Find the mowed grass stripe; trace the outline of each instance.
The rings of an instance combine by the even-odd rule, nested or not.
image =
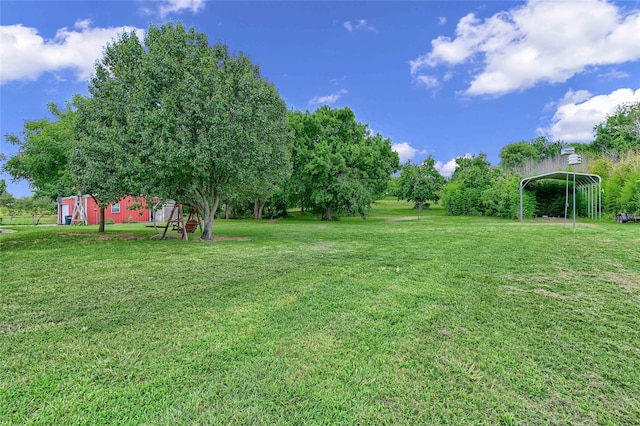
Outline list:
[[[21,227],[17,233],[0,236],[1,281],[0,288],[0,422],[8,424],[78,423],[101,424],[414,424],[418,423],[515,424],[635,424],[640,417],[640,265],[638,255],[639,229],[606,223],[580,223],[576,235],[568,225],[532,221],[524,223],[477,217],[447,217],[437,208],[419,213],[405,202],[379,201],[367,219],[347,218],[327,224],[297,213],[276,223],[220,220],[214,224],[214,235],[229,238],[215,243],[149,240],[154,231],[139,225],[111,226],[103,236],[91,228]]]

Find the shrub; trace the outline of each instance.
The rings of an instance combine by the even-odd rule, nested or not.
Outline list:
[[[463,215],[468,214],[468,212],[462,191],[461,184],[451,183],[444,186],[442,197],[442,202],[446,212],[450,215]]]
[[[520,210],[520,176],[516,175],[506,176],[499,175],[495,177],[491,186],[482,193],[482,202],[485,209],[483,214],[512,219],[519,218]],[[535,192],[529,191],[523,191],[523,218],[531,218],[535,212],[536,204],[536,199]]]

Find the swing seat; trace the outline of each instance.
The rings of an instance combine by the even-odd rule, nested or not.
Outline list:
[[[188,233],[194,233],[200,223],[196,220],[191,219],[193,220],[188,220],[185,225],[185,231]],[[173,225],[173,230],[178,232],[181,233],[183,228],[178,225]]]
[[[188,220],[185,225],[185,229],[187,233],[194,233],[198,226],[199,222],[196,220]]]

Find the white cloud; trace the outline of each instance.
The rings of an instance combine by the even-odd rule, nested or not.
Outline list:
[[[78,80],[82,81],[88,79],[93,71],[95,61],[102,56],[103,48],[108,42],[112,42],[118,35],[131,30],[136,30],[139,37],[143,38],[144,30],[131,27],[121,27],[101,28],[91,27],[90,20],[78,20],[72,30],[65,28],[59,29],[53,39],[44,39],[38,32],[36,28],[25,27],[21,25],[0,26],[0,38],[2,46],[0,53],[0,85],[12,81],[29,80],[33,81],[46,72],[57,72],[69,69],[75,71]]]
[[[74,25],[75,28],[79,30],[86,30],[90,28],[91,26],[91,20],[89,19],[86,19],[82,20],[78,20]]]
[[[190,11],[194,14],[204,9],[205,5],[205,0],[165,0],[160,3],[158,10],[161,18],[164,18],[168,15],[172,13],[181,13],[186,10]]]
[[[451,176],[457,167],[457,163],[456,163],[455,159],[450,159],[447,163],[443,163],[439,161],[436,161],[435,165],[434,165],[437,171],[443,176],[447,178],[451,177]]]
[[[435,77],[430,75],[420,75],[415,78],[416,85],[417,84],[423,86],[429,89],[433,89],[437,88],[440,84],[439,80]]]
[[[625,72],[617,70],[611,70],[611,71],[604,73],[598,74],[598,77],[611,80],[617,79],[621,79],[629,77],[629,74]]]
[[[562,140],[566,142],[589,142],[593,140],[593,127],[605,120],[607,115],[615,113],[617,107],[622,104],[640,102],[640,88],[635,90],[628,88],[622,88],[609,94],[593,96],[588,92],[584,91],[568,91],[558,105],[553,117],[551,127],[539,129],[540,133],[550,136],[552,140]]]
[[[530,0],[526,5],[502,12],[482,20],[471,13],[460,19],[457,25],[454,38],[441,36],[431,41],[432,50],[410,62],[410,72],[416,80],[427,70],[440,66],[453,66],[468,63],[482,62],[482,66],[474,76],[466,91],[466,95],[500,95],[529,88],[540,82],[556,83],[565,81],[590,66],[618,64],[640,59],[640,9],[628,10],[602,0],[586,0],[578,2],[553,2],[541,0]]]
[[[374,26],[368,23],[368,20],[361,19],[353,22],[349,21],[344,22],[343,25],[346,30],[350,32],[357,31],[374,31],[376,30]]]
[[[451,177],[457,167],[456,158],[472,158],[472,154],[468,153],[462,156],[454,158],[445,163],[439,162],[441,161],[436,161],[434,166],[439,173],[446,178]]]
[[[329,80],[329,83],[335,86],[336,86],[345,82],[347,78],[346,76],[341,76],[343,77],[334,78]]]
[[[329,95],[313,97],[309,102],[309,106],[312,106],[324,104],[330,105],[333,104],[344,95],[348,93],[348,90],[342,89]]]
[[[400,160],[400,163],[404,163],[409,160],[413,159],[419,151],[415,148],[411,146],[408,142],[400,142],[402,143],[393,144],[391,148],[393,151],[397,152]]]
[[[444,25],[447,21],[447,18],[443,16],[439,17],[438,20],[440,25]]]

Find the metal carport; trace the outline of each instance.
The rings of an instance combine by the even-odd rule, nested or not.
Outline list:
[[[523,221],[523,190],[529,183],[540,180],[549,179],[567,181],[567,190],[571,180],[575,190],[581,191],[586,196],[587,202],[587,216],[593,219],[601,220],[602,216],[602,180],[599,175],[593,174],[564,171],[557,171],[524,178],[520,181],[520,221]],[[574,193],[574,207],[575,205],[575,191]],[[567,206],[568,198],[565,203]]]

